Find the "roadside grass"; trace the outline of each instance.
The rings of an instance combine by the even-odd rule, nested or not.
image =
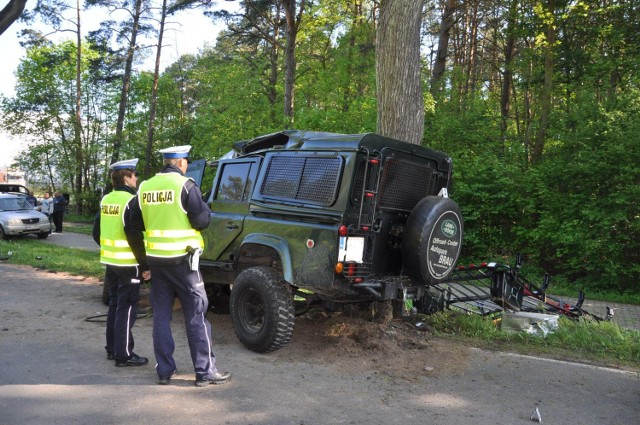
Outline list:
[[[462,340],[471,345],[490,350],[507,351],[530,355],[542,355],[553,358],[615,367],[626,366],[640,369],[640,331],[623,329],[616,322],[600,322],[585,320],[572,320],[560,316],[558,328],[545,337],[524,332],[508,333],[499,329],[499,318],[485,318],[478,315],[468,315],[452,312],[444,312],[430,315],[420,315],[419,319],[429,326],[435,335]]]
[[[13,238],[4,240],[0,240],[0,253],[5,255],[9,252],[12,252],[11,257],[2,262],[12,264],[28,265],[40,269],[55,272],[67,272],[71,274],[91,277],[102,278],[104,274],[104,267],[99,261],[97,253],[75,248],[63,248],[59,246],[48,244],[35,239],[26,238]]]
[[[93,227],[93,223],[95,216],[91,215],[82,215],[74,213],[69,213],[64,215],[63,224],[63,231],[67,231],[72,232],[90,235],[92,234]]]

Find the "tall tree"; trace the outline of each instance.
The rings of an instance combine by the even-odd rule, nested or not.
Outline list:
[[[282,0],[286,22],[285,68],[284,101],[284,116],[288,119],[290,124],[293,124],[294,119],[295,86],[296,72],[296,53],[295,55],[297,37],[305,8],[306,0]]]
[[[552,110],[552,96],[554,72],[554,55],[556,40],[555,0],[546,0],[544,5],[538,6],[538,13],[543,23],[544,29],[544,35],[540,38],[542,40],[542,48],[544,52],[544,81],[542,89],[540,119],[531,158],[532,162],[536,162],[541,159],[545,143],[545,140],[549,124],[550,115]]]
[[[223,18],[228,21],[228,27],[224,34],[226,38],[236,45],[235,55],[242,57],[255,72],[258,79],[262,85],[264,93],[271,106],[270,111],[271,121],[277,121],[276,109],[278,98],[278,84],[280,79],[282,42],[283,12],[283,6],[281,0],[247,0],[243,3],[243,9],[236,13],[230,13],[224,10],[210,13],[216,19]],[[218,43],[223,51],[228,51],[228,42]]]
[[[165,24],[167,13],[167,0],[162,0],[161,16],[159,24],[158,39],[156,49],[156,57],[154,69],[153,83],[150,103],[149,118],[146,147],[145,152],[145,161],[144,176],[151,176],[151,161],[153,150],[153,143],[154,139],[157,99],[159,75],[160,64]]]
[[[72,182],[72,187],[75,197],[77,209],[81,213],[83,206],[83,200],[82,193],[86,182],[84,175],[85,151],[86,147],[83,141],[82,114],[82,107],[81,64],[83,60],[83,54],[80,0],[76,0],[75,7],[70,6],[63,0],[39,0],[32,14],[25,19],[32,20],[38,17],[44,22],[52,27],[55,33],[64,32],[70,32],[76,35],[75,74],[75,107],[72,114],[74,118],[73,133],[73,143],[71,154],[75,156],[74,168],[75,178]],[[25,45],[36,45],[42,43],[46,37],[35,30],[24,30],[23,34],[29,37]],[[69,17],[73,13],[73,18]]]
[[[500,128],[501,132],[502,149],[505,150],[505,143],[507,136],[508,121],[510,117],[511,101],[511,95],[513,75],[513,62],[515,51],[515,37],[518,0],[510,0],[507,12],[506,33],[506,37],[504,45],[504,69],[502,73],[502,81],[500,101],[500,108],[501,124]]]
[[[446,63],[448,55],[450,32],[454,24],[454,15],[456,8],[456,0],[446,0],[446,2],[443,10],[438,32],[438,45],[435,60],[433,67],[430,88],[431,86],[431,92],[435,97],[440,88],[440,82],[446,68]]]
[[[111,163],[117,162],[120,157],[120,153],[124,137],[123,132],[127,109],[127,104],[133,68],[134,56],[138,49],[137,39],[140,33],[144,33],[150,30],[148,26],[143,24],[144,16],[149,13],[148,4],[148,0],[87,0],[88,6],[102,6],[108,8],[111,12],[120,11],[124,11],[127,17],[124,21],[117,22],[111,21],[104,21],[102,26],[105,31],[115,31],[118,38],[126,40],[127,44],[125,55],[125,63],[122,78],[122,86],[120,94],[118,111],[111,159]]]
[[[377,124],[378,133],[417,144],[422,142],[424,131],[424,101],[420,73],[420,33],[422,17],[423,0],[382,0],[380,4],[379,21],[376,40],[377,102],[378,107]]]

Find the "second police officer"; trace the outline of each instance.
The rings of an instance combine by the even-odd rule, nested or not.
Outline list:
[[[198,263],[198,257],[204,245],[200,231],[209,226],[211,210],[203,200],[201,192],[193,180],[184,176],[188,166],[188,157],[191,146],[187,145],[160,150],[163,156],[163,170],[140,185],[137,196],[132,203],[129,216],[125,222],[125,231],[132,247],[141,244],[143,234],[148,263],[153,277],[150,300],[153,311],[153,340],[158,384],[167,385],[177,369],[173,356],[175,345],[170,326],[175,295],[179,298],[182,307],[187,337],[194,370],[196,386],[227,383],[231,378],[231,374],[217,369],[215,356],[212,349],[211,326],[206,317],[208,301]]]
[[[143,254],[138,256],[144,260],[139,264],[127,241],[124,231],[124,217],[130,201],[134,198],[137,182],[135,171],[138,159],[115,162],[110,166],[111,178],[114,190],[102,198],[99,212],[94,223],[93,238],[100,246],[100,262],[106,264],[105,285],[108,285],[109,301],[106,329],[106,350],[108,359],[114,359],[116,367],[141,366],[148,364],[148,359],[133,353],[134,341],[131,329],[136,321],[141,279],[149,279],[149,271]]]

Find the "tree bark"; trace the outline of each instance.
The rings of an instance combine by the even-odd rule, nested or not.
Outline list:
[[[24,10],[27,0],[10,0],[6,6],[0,11],[0,35],[2,35],[20,16]]]
[[[439,92],[441,87],[440,82],[445,70],[448,53],[448,48],[450,33],[450,31],[454,23],[454,14],[456,7],[456,0],[447,0],[440,24],[438,42],[438,47],[434,65],[433,66],[432,76],[430,86],[431,94],[435,96],[437,92]]]
[[[532,154],[532,162],[535,163],[541,159],[544,148],[546,135],[549,125],[549,120],[552,107],[551,102],[552,98],[554,63],[554,46],[556,38],[555,27],[555,20],[553,17],[555,13],[555,0],[548,0],[546,6],[547,18],[545,18],[546,24],[546,40],[544,48],[544,80],[541,98],[541,114]]]
[[[510,111],[512,75],[513,76],[512,65],[515,49],[515,30],[517,7],[518,0],[512,0],[509,6],[507,21],[506,37],[504,52],[504,69],[502,78],[501,97],[500,107],[501,115],[501,124],[500,129],[503,154],[504,153],[506,141],[509,115]]]
[[[382,135],[395,138],[416,144],[421,144],[424,131],[424,102],[420,76],[420,35],[423,0],[382,0],[380,4],[379,22],[376,38],[376,72],[377,94],[377,132]]]
[[[284,9],[286,22],[285,70],[284,101],[284,114],[291,126],[294,122],[295,85],[296,69],[296,60],[295,53],[297,36],[301,19],[305,6],[305,0],[301,0],[297,13],[296,10],[296,0],[283,0],[282,4]]]

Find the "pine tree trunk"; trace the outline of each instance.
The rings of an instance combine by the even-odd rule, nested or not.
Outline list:
[[[380,21],[377,29],[376,44],[377,120],[377,132],[382,135],[395,138],[416,144],[421,144],[424,131],[424,102],[420,77],[420,35],[423,0],[383,0],[380,4]]]

